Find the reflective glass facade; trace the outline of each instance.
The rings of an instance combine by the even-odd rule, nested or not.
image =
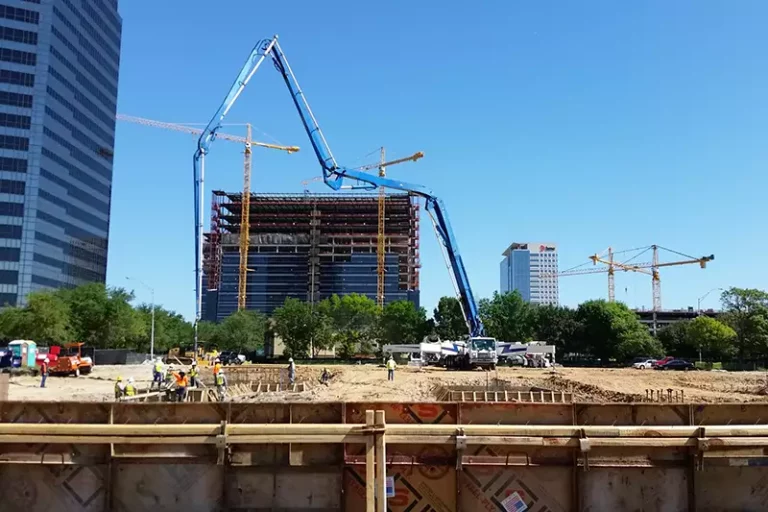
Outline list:
[[[105,282],[106,275],[116,109],[122,27],[117,0],[0,0],[0,304],[23,304],[28,293],[37,289],[71,287],[92,281]]]

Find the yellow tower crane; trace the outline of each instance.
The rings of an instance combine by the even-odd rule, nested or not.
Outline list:
[[[296,146],[288,146],[252,141],[252,128],[250,124],[246,124],[247,132],[246,137],[218,132],[216,137],[221,139],[244,144],[244,183],[241,210],[241,221],[239,242],[240,262],[239,269],[238,310],[245,309],[245,303],[247,283],[246,278],[248,270],[247,263],[250,237],[249,224],[250,198],[251,164],[251,152],[253,146],[285,151],[289,153],[298,152],[300,148]],[[128,122],[198,135],[202,133],[201,129],[181,124],[171,123],[117,113],[116,119]]]
[[[385,225],[385,187],[379,187],[378,204],[378,222],[377,245],[377,304],[381,309],[384,305],[385,251],[386,246]],[[373,164],[364,165],[354,169],[364,171],[378,168],[378,174],[381,178],[386,176],[386,167],[411,161],[416,161],[424,156],[424,152],[417,152],[409,156],[387,162],[385,162],[385,147],[380,147],[380,162]],[[307,187],[311,182],[322,180],[322,177],[314,177],[301,182],[307,193]]]

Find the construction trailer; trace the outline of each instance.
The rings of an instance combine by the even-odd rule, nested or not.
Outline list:
[[[378,194],[369,193],[323,194],[306,194],[251,194],[249,214],[250,231],[247,269],[245,309],[258,311],[269,315],[289,297],[312,303],[316,303],[333,295],[362,294],[377,300]],[[213,191],[210,231],[205,234],[203,320],[220,321],[238,310],[239,250],[242,205],[242,192]],[[407,194],[386,195],[384,304],[399,300],[409,300],[419,305],[419,206],[417,201]]]

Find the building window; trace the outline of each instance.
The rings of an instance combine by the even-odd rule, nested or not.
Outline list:
[[[0,126],[30,130],[31,118],[27,116],[18,115],[0,112]]]
[[[18,262],[20,259],[20,248],[0,247],[0,261],[13,261]]]
[[[6,216],[23,217],[24,204],[20,203],[4,202],[0,202],[0,215]],[[8,261],[7,259],[2,261]]]
[[[29,139],[24,137],[17,137],[8,135],[4,135],[0,134],[0,148],[14,150],[24,151],[28,151],[29,147]]]
[[[25,2],[36,4],[40,4],[42,2],[39,0],[22,0]]]
[[[0,293],[0,306],[15,306],[17,298],[15,294],[7,293]],[[28,1],[30,0],[25,0]]]
[[[25,191],[25,182],[21,181],[9,180],[0,179],[0,193],[5,193],[19,195],[24,195]]]
[[[21,239],[22,230],[22,226],[8,225],[0,224],[0,238]]]
[[[5,83],[27,87],[34,87],[35,79],[35,75],[27,73],[20,72],[3,69],[0,69],[0,83]]]
[[[4,105],[20,107],[25,108],[32,108],[33,102],[33,96],[24,94],[20,94],[6,91],[0,91],[0,104]]]
[[[0,157],[0,171],[4,171],[26,173],[28,164],[27,160],[23,159],[12,158],[4,157]]]
[[[7,48],[0,48],[0,61],[9,62],[25,65],[34,66],[36,65],[36,54]]]
[[[36,32],[21,30],[3,26],[0,26],[0,39],[31,45],[37,45],[38,39],[38,35]]]
[[[39,12],[29,10],[0,4],[0,18],[2,18],[33,24],[39,24]]]

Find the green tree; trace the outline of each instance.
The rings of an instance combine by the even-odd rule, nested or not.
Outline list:
[[[35,292],[28,295],[27,304],[23,311],[22,317],[25,328],[27,338],[48,344],[62,344],[71,340],[70,316],[68,305],[57,296],[49,292]]]
[[[705,316],[699,316],[690,322],[687,331],[688,345],[694,353],[700,349],[703,358],[710,360],[719,360],[732,356],[736,350],[734,343],[737,338],[737,334],[732,328],[713,318]]]
[[[576,314],[576,319],[581,325],[578,345],[584,352],[598,358],[604,363],[614,358],[623,359],[639,356],[662,356],[663,348],[659,341],[651,337],[646,328],[640,322],[635,313],[628,309],[625,304],[613,302],[609,303],[603,300],[591,300],[579,305]]]
[[[28,339],[26,331],[27,322],[22,308],[10,306],[0,311],[0,338],[8,341],[16,339]]]
[[[381,342],[394,344],[401,343],[420,343],[430,330],[428,325],[424,308],[417,308],[412,301],[400,300],[389,303],[385,306],[379,319],[379,333]]]
[[[176,347],[186,347],[193,344],[194,336],[193,325],[178,314],[155,305],[155,353],[162,353]],[[148,353],[151,341],[152,305],[141,304],[136,309],[143,326],[142,333],[136,341],[136,350]]]
[[[459,300],[454,297],[441,297],[433,313],[436,333],[442,340],[459,340],[467,336],[468,332],[467,325],[461,307]]]
[[[479,304],[480,314],[486,330],[486,334],[502,341],[519,342],[530,341],[534,333],[535,317],[531,305],[524,301],[518,290],[508,293],[500,294],[495,292],[491,299],[482,299]]]
[[[576,311],[566,307],[550,305],[543,305],[534,308],[535,320],[535,332],[534,336],[536,340],[545,341],[555,346],[558,352],[563,353],[579,352],[579,348],[577,342],[578,334],[581,327],[576,317]]]
[[[691,321],[687,320],[670,324],[659,331],[658,338],[661,342],[667,355],[671,355],[677,357],[690,359],[696,356],[696,352],[693,351],[690,342],[690,336],[688,332]]]
[[[722,293],[721,300],[724,312],[722,319],[724,323],[731,327],[737,333],[736,349],[739,359],[758,357],[764,357],[768,351],[768,293],[762,290],[752,289],[730,288]]]
[[[133,294],[121,288],[107,288],[103,283],[91,283],[71,289],[56,290],[55,295],[66,303],[70,312],[70,323],[74,340],[81,341],[98,348],[133,348],[137,340],[146,335],[146,326],[130,303],[134,298]]]
[[[311,305],[295,298],[287,298],[284,304],[273,312],[274,330],[281,337],[289,355],[303,357],[308,355],[319,324],[319,316],[313,312]]]
[[[209,343],[218,344],[218,338],[219,324],[214,322],[206,321],[200,321],[197,326],[198,332],[198,339],[199,343]]]
[[[333,330],[333,343],[341,357],[350,357],[358,351],[365,353],[373,353],[373,340],[376,335],[376,326],[380,310],[374,301],[364,295],[352,293],[341,297],[334,295],[320,302],[317,306],[318,312],[328,319]]]
[[[242,310],[234,313],[223,320],[216,331],[216,340],[219,348],[225,350],[246,351],[250,351],[263,348],[265,339],[266,319],[263,315],[254,311]]]

